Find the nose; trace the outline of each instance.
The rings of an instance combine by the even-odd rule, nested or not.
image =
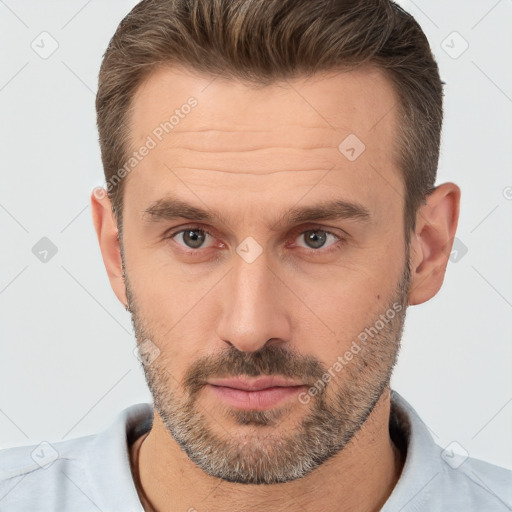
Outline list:
[[[217,326],[217,334],[220,339],[242,351],[251,352],[259,350],[267,343],[281,344],[285,343],[290,339],[291,329],[291,318],[288,312],[288,302],[291,298],[286,296],[286,289],[269,266],[264,252],[254,261],[249,263],[237,255],[234,259],[234,265],[224,281],[221,290],[221,313]]]

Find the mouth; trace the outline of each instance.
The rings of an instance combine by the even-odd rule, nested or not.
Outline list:
[[[263,410],[272,408],[285,401],[296,397],[299,393],[308,388],[307,384],[275,376],[263,376],[265,377],[251,378],[244,377],[217,379],[209,379],[206,386],[216,397],[226,404],[240,409],[253,410]]]

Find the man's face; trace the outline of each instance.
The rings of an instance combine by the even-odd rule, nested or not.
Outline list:
[[[176,441],[196,464],[213,476],[243,483],[285,482],[303,476],[343,449],[360,429],[387,386],[396,359],[407,302],[408,282],[407,249],[403,234],[404,185],[394,156],[396,99],[389,82],[378,70],[369,68],[317,77],[310,81],[297,80],[258,89],[217,78],[194,76],[171,69],[157,71],[136,93],[131,121],[133,151],[146,144],[149,149],[126,178],[122,243],[128,297],[137,339],[145,356],[143,365],[158,415]],[[189,212],[176,213],[162,201],[174,199],[211,214],[196,221]],[[317,210],[330,202],[328,213],[340,213],[333,218]],[[254,380],[265,375],[283,379],[272,382]],[[241,391],[249,383],[266,391]],[[243,384],[219,380],[241,376]],[[183,107],[191,96],[197,103],[191,108]],[[173,113],[172,128],[161,128]],[[287,215],[309,209],[308,215]]]

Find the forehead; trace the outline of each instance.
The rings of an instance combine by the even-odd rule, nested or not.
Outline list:
[[[340,185],[352,199],[388,188],[402,190],[402,181],[395,158],[396,97],[389,79],[379,69],[369,66],[353,71],[324,73],[309,78],[289,80],[262,87],[256,87],[233,80],[193,73],[182,68],[162,68],[153,73],[136,91],[129,120],[130,130],[130,151],[140,152],[133,166],[128,166],[125,205],[135,200],[139,209],[155,202],[168,191],[180,190],[190,196],[190,187],[210,193],[214,190],[219,200],[223,193],[258,194],[280,186],[282,193],[292,191],[294,182],[302,190],[317,181],[320,188]],[[320,184],[318,180],[327,170],[335,170]],[[145,146],[151,149],[139,151]]]
[[[393,122],[396,113],[388,111],[396,104],[396,97],[390,81],[380,69],[368,65],[349,71],[334,71],[316,74],[310,77],[284,80],[265,86],[241,82],[237,80],[202,74],[180,67],[163,67],[150,74],[136,90],[133,99],[130,120],[133,138],[152,131],[156,123],[168,120],[173,113],[185,104],[188,98],[194,97],[199,105],[193,115],[194,129],[208,128],[229,129],[236,125],[238,133],[259,129],[266,133],[278,132],[288,125],[303,128],[307,132],[313,129],[329,132],[348,130],[358,130],[361,136],[375,127],[376,122],[383,128]],[[187,124],[180,116],[180,123],[173,128],[173,134],[183,133]],[[379,122],[384,114],[386,118],[384,123]]]

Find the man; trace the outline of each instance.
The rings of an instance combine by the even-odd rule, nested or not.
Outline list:
[[[457,225],[461,190],[452,182],[435,186],[442,117],[442,84],[426,38],[415,21],[395,4],[382,0],[349,2],[318,0],[146,0],[137,5],[119,26],[105,54],[100,73],[96,107],[106,186],[91,195],[94,224],[112,289],[131,314],[143,366],[155,404],[138,404],[122,412],[113,426],[100,434],[53,444],[56,456],[45,465],[30,457],[33,446],[3,451],[0,510],[207,511],[366,511],[511,510],[509,471],[472,458],[456,464],[446,458],[410,405],[389,384],[397,357],[407,306],[424,303],[440,290]]]

